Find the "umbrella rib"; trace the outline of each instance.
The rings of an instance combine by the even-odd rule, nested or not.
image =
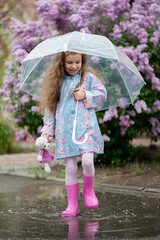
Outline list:
[[[135,69],[138,71],[138,75],[137,72],[134,71],[127,63],[123,62],[123,63],[126,67],[130,69],[130,71],[132,71],[135,75],[136,73],[136,76],[140,78],[144,83],[145,84],[146,84],[143,78],[137,68]],[[119,50],[119,48],[115,46],[116,49],[114,50],[121,52],[119,53],[123,54],[127,57],[128,61],[132,62],[133,63],[132,61],[123,51]],[[118,56],[118,55],[116,52],[117,56]]]
[[[71,33],[68,38],[67,43],[65,43],[63,47],[65,53],[66,51],[67,53],[68,46],[71,36],[72,33]]]
[[[34,68],[36,67],[43,57],[41,57],[38,61],[31,69],[27,76],[25,78],[22,85],[20,87],[19,92],[21,90],[26,80],[29,76]]]
[[[117,57],[118,62],[119,60],[119,58],[114,45],[108,38],[109,43],[110,41],[111,46],[114,46],[112,48],[114,51]]]
[[[132,105],[133,105],[132,97],[131,97],[128,87],[125,82],[123,76],[119,70],[116,64],[110,59],[110,60],[115,66],[123,80],[124,83],[129,95]]]

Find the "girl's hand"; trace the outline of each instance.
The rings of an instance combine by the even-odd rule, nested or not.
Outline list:
[[[41,137],[47,138],[48,142],[50,143],[52,141],[53,137],[51,135],[45,134],[44,135],[42,132]]]
[[[75,99],[78,100],[82,100],[86,98],[85,92],[80,88],[76,88],[74,94]]]

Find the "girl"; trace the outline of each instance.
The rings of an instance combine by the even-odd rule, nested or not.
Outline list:
[[[56,143],[55,154],[56,159],[65,159],[66,175],[66,185],[68,201],[68,206],[66,210],[62,212],[62,216],[74,216],[80,213],[78,205],[78,198],[79,184],[77,180],[77,156],[82,156],[82,161],[84,185],[83,193],[85,205],[88,208],[93,209],[98,207],[98,200],[93,189],[95,169],[94,168],[94,153],[101,154],[103,153],[103,141],[98,124],[94,108],[103,103],[106,98],[106,91],[102,83],[96,76],[93,70],[86,66],[87,56],[83,54],[70,52],[63,52],[55,55],[45,77],[44,85],[40,107],[44,113],[44,126],[41,131],[43,136],[49,139],[51,137],[55,134]],[[77,115],[77,119],[76,140],[78,137],[78,141],[82,141],[86,132],[88,135],[88,141],[80,145],[75,144],[72,140],[73,120],[74,120],[76,103],[79,100],[79,105]]]

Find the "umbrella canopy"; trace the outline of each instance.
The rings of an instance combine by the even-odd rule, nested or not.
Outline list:
[[[93,34],[89,34],[75,31],[70,33],[51,38],[44,41],[37,45],[26,57],[23,61],[22,64],[21,85],[20,88],[21,89],[33,96],[38,96],[43,83],[43,78],[46,71],[53,58],[56,53],[69,51],[70,52],[75,52],[89,55],[88,56],[88,65],[94,68],[97,72],[107,91],[107,100],[100,106],[96,109],[97,111],[105,109],[112,107],[122,106],[132,104],[139,94],[141,89],[145,83],[143,79],[138,70],[132,61],[122,52],[107,38],[103,36]]]

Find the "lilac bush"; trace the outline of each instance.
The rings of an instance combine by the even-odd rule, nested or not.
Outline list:
[[[134,0],[131,5],[130,0],[113,0],[109,1],[103,0],[45,0],[38,0],[35,3],[40,20],[25,24],[16,19],[12,19],[11,26],[14,35],[14,39],[12,51],[15,58],[13,62],[6,63],[8,67],[4,81],[3,89],[0,89],[0,94],[8,104],[6,110],[14,114],[17,124],[22,127],[27,126],[30,133],[36,136],[42,124],[36,105],[36,100],[24,94],[18,92],[20,76],[20,63],[28,53],[41,41],[55,35],[75,30],[84,31],[90,33],[100,34],[106,36],[125,53],[136,65],[144,78],[146,82],[146,86],[142,89],[141,93],[133,106],[111,109],[97,114],[105,142],[105,149],[107,161],[118,162],[127,158],[132,151],[130,143],[133,138],[138,134],[146,133],[151,139],[156,141],[160,133],[160,119],[159,115],[160,109],[160,103],[159,99],[160,93],[160,75],[159,71],[160,57],[157,53],[160,49],[160,0]],[[99,60],[95,57],[94,61]],[[112,150],[116,148],[116,152]]]

